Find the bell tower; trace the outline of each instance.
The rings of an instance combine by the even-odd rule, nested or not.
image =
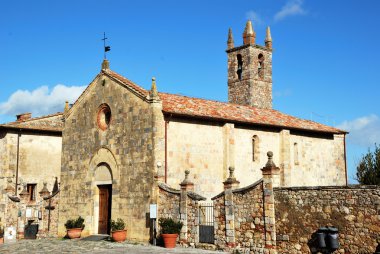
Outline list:
[[[260,108],[272,109],[272,40],[269,27],[267,29],[266,33],[265,46],[262,46],[255,44],[256,35],[253,29],[251,21],[247,21],[243,36],[243,45],[241,46],[235,47],[231,28],[229,31],[227,44],[228,66],[228,102],[243,105],[248,105]]]

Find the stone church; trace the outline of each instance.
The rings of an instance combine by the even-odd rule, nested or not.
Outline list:
[[[154,77],[149,91],[111,70],[108,60],[104,60],[100,72],[70,108],[67,104],[63,113],[59,115],[62,120],[54,152],[41,158],[42,163],[51,160],[60,165],[59,215],[57,224],[59,237],[65,235],[64,222],[79,215],[84,217],[86,226],[82,234],[110,233],[109,218],[123,218],[126,222],[129,238],[145,241],[149,239],[149,225],[147,221],[150,204],[158,204],[158,186],[160,182],[177,189],[183,178],[184,171],[189,169],[191,181],[195,183],[195,192],[209,200],[223,190],[223,181],[228,178],[229,168],[233,167],[242,187],[262,178],[261,169],[265,164],[267,151],[273,151],[275,164],[280,166],[280,186],[322,186],[347,184],[347,173],[345,156],[345,136],[347,132],[311,121],[297,118],[272,109],[272,38],[268,27],[264,46],[256,44],[252,24],[248,20],[243,35],[244,45],[235,46],[231,29],[228,35],[227,47],[228,89],[228,103],[159,92]],[[45,181],[51,186],[54,173],[43,180],[27,176],[35,172],[25,172],[24,183],[35,184],[35,190],[43,189],[41,183]],[[3,146],[4,140],[12,124],[0,125],[1,157],[15,147]],[[1,175],[7,174],[11,177],[15,167],[10,166],[13,162],[1,160]],[[36,175],[43,179],[49,170],[44,168]],[[44,136],[43,128],[39,128],[37,137]],[[33,167],[30,161],[24,168]],[[18,121],[28,123],[31,119]]]

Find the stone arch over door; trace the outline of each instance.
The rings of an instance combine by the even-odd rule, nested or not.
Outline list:
[[[107,148],[101,147],[94,155],[90,162],[89,166],[88,175],[88,179],[91,179],[91,183],[92,207],[93,207],[92,211],[91,228],[89,229],[91,234],[98,234],[99,230],[99,215],[100,195],[102,191],[100,187],[109,186],[109,193],[113,193],[109,197],[109,201],[112,206],[109,211],[109,217],[112,218],[116,217],[118,213],[113,207],[117,208],[116,204],[118,203],[118,196],[119,180],[120,178],[118,165],[116,161],[115,157],[111,151]]]

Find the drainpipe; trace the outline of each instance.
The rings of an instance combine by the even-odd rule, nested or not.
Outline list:
[[[348,183],[348,179],[347,170],[347,166],[346,151],[346,134],[344,134],[344,155],[345,169],[346,185],[347,187]]]
[[[165,120],[165,183],[167,183],[167,164],[168,166],[167,159],[167,132],[168,122],[169,121]]]
[[[15,185],[15,196],[17,196],[18,180],[19,163],[19,148],[20,144],[21,128],[17,134],[17,146],[16,163],[16,174],[15,178],[16,176]]]

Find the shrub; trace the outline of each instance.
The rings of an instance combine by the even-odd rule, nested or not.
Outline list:
[[[66,229],[81,228],[83,229],[85,227],[84,223],[84,219],[80,216],[76,219],[72,219],[68,220],[67,221],[65,224]]]
[[[116,221],[112,220],[111,221],[111,231],[124,230],[125,228],[125,221],[124,223],[123,219],[119,218],[118,217]]]
[[[179,234],[183,225],[183,223],[179,221],[175,221],[171,218],[160,218],[159,220],[159,224],[161,228],[161,234]]]

